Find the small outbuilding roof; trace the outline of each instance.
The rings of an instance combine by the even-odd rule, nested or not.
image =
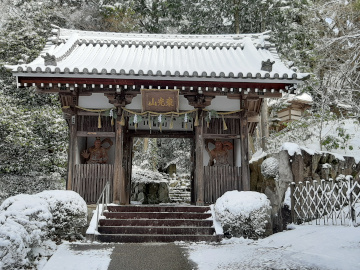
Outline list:
[[[38,77],[84,77],[159,80],[215,81],[248,82],[296,83],[306,78],[308,74],[295,72],[287,67],[280,59],[274,45],[269,42],[269,32],[256,34],[218,35],[182,35],[148,34],[131,34],[72,30],[59,28],[52,31],[53,36],[49,39],[39,57],[29,64],[6,66],[12,70],[15,76]]]

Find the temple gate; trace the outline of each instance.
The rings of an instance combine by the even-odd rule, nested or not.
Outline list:
[[[89,204],[96,201],[106,181],[111,181],[113,203],[130,204],[130,185],[132,161],[132,142],[134,137],[191,138],[194,142],[194,163],[192,204],[201,205],[213,203],[227,190],[250,190],[250,182],[248,152],[248,136],[253,133],[259,120],[259,112],[264,98],[278,98],[285,92],[293,92],[296,85],[306,78],[307,74],[297,73],[284,65],[277,54],[274,45],[269,42],[269,33],[234,35],[175,35],[131,34],[78,31],[79,30],[54,29],[46,46],[39,57],[31,63],[7,67],[17,78],[19,87],[34,86],[40,93],[59,93],[62,109],[70,130],[67,189],[78,191]]]

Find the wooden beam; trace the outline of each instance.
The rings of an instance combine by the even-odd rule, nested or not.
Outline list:
[[[203,134],[203,138],[206,139],[239,139],[240,137],[240,135],[236,134]]]
[[[208,93],[227,94],[220,91],[204,91],[205,87],[212,88],[214,87],[219,88],[237,88],[248,89],[246,88],[255,89],[255,88],[262,89],[273,89],[277,91],[285,89],[285,86],[291,86],[298,82],[291,83],[255,82],[234,82],[230,80],[226,81],[205,81],[191,81],[159,79],[120,79],[98,78],[93,78],[90,74],[88,78],[55,77],[35,77],[19,76],[17,81],[21,84],[27,83],[29,85],[34,83],[39,86],[42,83],[47,84],[52,83],[54,89],[58,89],[58,91],[65,91],[59,89],[57,86],[58,83],[63,84],[69,84],[71,85],[78,84],[80,89],[83,84],[90,85],[94,84],[98,85],[102,84],[105,89],[109,85],[119,85],[138,86],[144,85],[145,88],[149,86],[171,87],[172,88],[176,86],[180,90],[182,86],[187,88],[191,87],[195,88],[201,87],[205,96]],[[99,89],[95,91],[103,91],[105,90]],[[39,88],[40,91],[45,91],[45,88],[43,90]],[[192,91],[193,93],[197,93],[197,91]],[[268,91],[264,94],[268,95]],[[48,88],[46,91],[51,91]]]
[[[143,138],[191,138],[195,137],[193,131],[163,131],[161,132],[157,130],[136,130],[138,131],[133,130],[129,130],[127,136],[131,137],[132,138],[136,137]]]
[[[267,92],[262,95],[261,95],[258,93],[250,93],[245,95],[244,93],[228,93],[227,96],[230,99],[240,99],[241,97],[245,98],[250,97],[256,97],[260,99],[267,98],[281,98],[282,96],[282,94],[278,92],[272,92],[274,93],[268,92]]]
[[[77,131],[77,136],[80,137],[109,137],[114,138],[115,136],[115,132],[93,132],[81,131]]]
[[[196,113],[199,113],[199,124],[195,129],[195,133],[196,165],[195,173],[196,197],[196,205],[199,206],[203,206],[204,204],[204,172],[203,157],[204,153],[203,122],[204,122],[203,117],[203,111],[201,110]]]
[[[254,116],[248,117],[248,121],[249,123],[253,122],[257,123],[261,120],[260,119],[259,115]]]

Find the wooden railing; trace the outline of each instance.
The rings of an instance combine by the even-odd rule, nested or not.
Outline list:
[[[89,204],[96,203],[101,193],[105,186],[107,181],[111,182],[110,183],[110,201],[112,201],[112,188],[114,168],[113,164],[77,164],[74,168],[74,176],[72,190],[80,194],[85,201]]]
[[[205,185],[204,190],[204,199],[205,203],[215,203],[218,198],[222,196],[225,192],[233,190],[242,190],[241,177],[241,167],[225,166],[204,166],[204,181]]]

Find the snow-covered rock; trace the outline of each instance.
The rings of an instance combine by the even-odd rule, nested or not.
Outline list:
[[[261,171],[262,175],[266,178],[275,178],[278,176],[279,172],[279,162],[276,158],[272,157],[269,157],[262,162],[261,167]]]
[[[219,220],[223,228],[224,234],[237,237],[254,238],[265,237],[268,233],[266,230],[268,227],[271,209],[270,202],[265,194],[249,191],[235,191],[229,191],[219,198],[217,200],[214,207],[215,211],[216,219]]]

